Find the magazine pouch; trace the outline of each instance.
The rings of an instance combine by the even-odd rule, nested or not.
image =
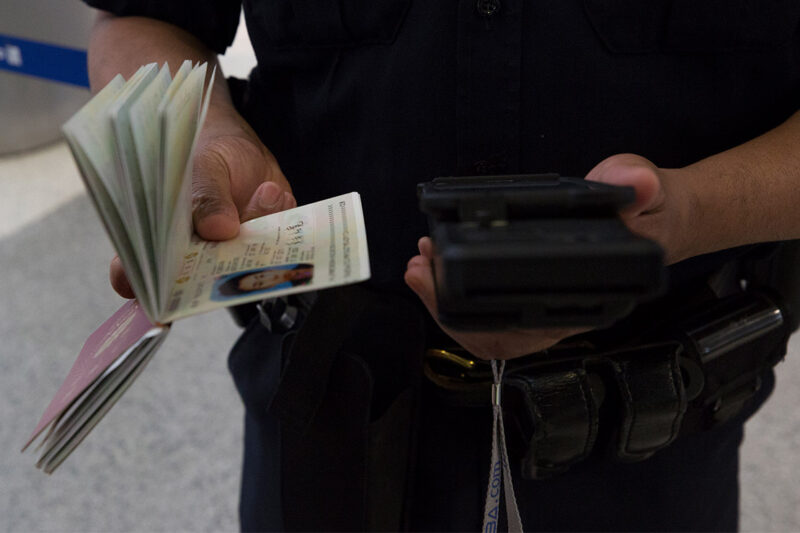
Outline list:
[[[534,373],[510,373],[505,381],[503,394],[508,398],[509,407],[513,408],[509,414],[509,430],[526,436],[522,440],[528,447],[519,454],[523,456],[521,463],[523,475],[528,479],[546,477],[567,470],[569,466],[587,457],[594,445],[599,427],[598,398],[598,388],[592,384],[582,361],[556,364]]]
[[[596,354],[583,358],[567,358],[531,369],[524,367],[510,371],[504,387],[504,394],[508,400],[509,431],[515,436],[511,441],[524,444],[516,454],[521,458],[522,475],[527,479],[541,479],[561,473],[591,454],[597,440],[601,417],[600,409],[603,404],[614,404],[605,410],[612,412],[616,427],[617,457],[627,461],[642,460],[674,441],[678,434],[687,403],[679,359],[682,348],[676,341],[637,346],[633,349]]]
[[[673,442],[678,435],[687,406],[687,398],[679,362],[682,346],[675,341],[646,346],[642,346],[630,351],[611,354],[606,360],[613,370],[622,408],[617,445],[617,457],[626,461],[636,461],[645,459]]]
[[[379,297],[356,285],[321,292],[317,301],[298,333],[282,373],[279,388],[268,410],[281,421],[281,450],[283,525],[287,531],[399,530],[402,526],[412,437],[411,430],[417,396],[419,368],[424,340],[424,324],[418,309],[401,298]]]

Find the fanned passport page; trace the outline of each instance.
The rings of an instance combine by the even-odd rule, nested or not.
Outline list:
[[[144,65],[127,81],[118,75],[62,127],[95,207],[120,258],[136,299],[126,303],[89,337],[67,377],[36,426],[23,451],[40,437],[38,467],[50,474],[67,458],[139,375],[163,341],[174,320],[224,307],[363,281],[370,277],[366,233],[359,194],[353,192],[242,223],[238,237],[225,242],[206,242],[193,233],[191,207],[191,159],[208,106],[214,73],[207,77],[206,64],[194,65],[186,60],[172,77],[168,66]]]

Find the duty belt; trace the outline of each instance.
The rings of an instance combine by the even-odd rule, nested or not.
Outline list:
[[[648,338],[612,351],[600,351],[589,343],[571,343],[509,362],[503,388],[509,445],[521,460],[523,475],[528,478],[546,477],[563,471],[593,452],[600,428],[601,413],[614,424],[615,453],[620,460],[641,461],[667,446],[682,434],[709,429],[739,414],[761,386],[761,377],[784,356],[788,332],[781,309],[772,297],[765,292],[753,290],[724,298],[693,309],[674,325],[649,333]],[[426,377],[441,389],[443,400],[464,405],[485,405],[491,385],[491,371],[487,362],[473,359],[463,349],[427,349],[424,368]]]
[[[710,429],[740,414],[760,388],[762,376],[784,356],[791,329],[777,297],[767,289],[750,289],[719,298],[703,298],[683,308],[671,309],[669,319],[624,342],[571,342],[507,363],[503,392],[510,455],[520,458],[524,477],[539,478],[562,472],[597,450],[598,435],[612,435],[614,454],[623,461],[643,461],[684,434]],[[328,333],[312,326],[296,351],[310,356],[295,357],[282,376],[282,382],[306,384],[287,388],[273,400],[272,411],[284,412],[283,406],[295,405],[286,421],[307,428],[321,400],[320,394],[341,341],[359,321],[361,305],[345,304],[341,298],[357,296],[363,292],[353,289],[330,295],[330,308],[317,312]],[[441,346],[427,351],[423,366],[426,377],[438,387],[443,401],[470,406],[486,406],[492,381],[489,363],[474,359],[458,347]],[[307,316],[314,295],[306,299],[262,301],[257,310],[261,324],[271,332],[293,331],[298,314]],[[349,327],[330,319],[340,308],[350,309]]]

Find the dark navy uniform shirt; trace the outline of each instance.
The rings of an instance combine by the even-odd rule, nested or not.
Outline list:
[[[416,205],[415,184],[438,176],[491,173],[552,172],[581,177],[605,157],[625,151],[642,155],[661,167],[680,167],[732,147],[775,127],[800,107],[800,1],[789,0],[243,0],[247,26],[258,60],[243,101],[243,113],[278,160],[301,204],[355,190],[362,194],[375,285],[400,287],[407,260],[416,253],[416,240],[428,231]],[[86,0],[89,4],[123,15],[146,15],[163,19],[189,30],[215,51],[223,53],[234,37],[242,3],[238,0],[151,1],[147,0]],[[686,261],[672,269],[675,282],[709,271],[730,253]]]

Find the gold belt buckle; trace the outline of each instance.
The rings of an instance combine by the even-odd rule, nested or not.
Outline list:
[[[491,368],[488,362],[476,359],[464,349],[460,348],[441,349],[437,348],[428,348],[425,353],[426,359],[425,369],[440,378],[469,382],[484,381],[491,380]]]
[[[469,370],[475,367],[475,361],[458,355],[450,351],[442,349],[432,348],[426,349],[426,357],[450,362],[464,369]]]

